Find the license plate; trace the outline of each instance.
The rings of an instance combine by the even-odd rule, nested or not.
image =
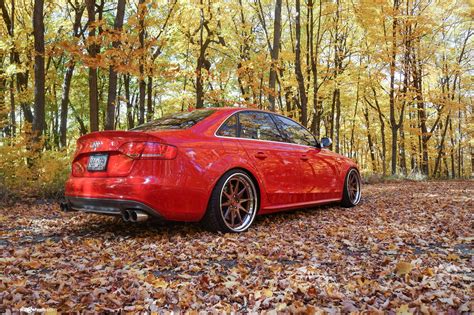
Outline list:
[[[108,159],[108,154],[95,154],[90,156],[88,163],[87,170],[90,171],[102,171],[106,170],[107,163]]]

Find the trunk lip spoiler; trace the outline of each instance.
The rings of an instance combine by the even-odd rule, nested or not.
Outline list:
[[[80,137],[79,137],[77,141],[87,140],[91,138],[97,137],[99,138],[103,137],[105,138],[113,136],[119,137],[130,136],[136,136],[146,138],[144,137],[160,139],[157,135],[152,133],[139,131],[133,131],[113,130],[115,131],[109,130],[105,130],[107,131],[97,131],[89,133]]]

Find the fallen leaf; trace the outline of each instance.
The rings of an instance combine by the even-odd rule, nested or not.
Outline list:
[[[41,267],[43,265],[40,262],[36,261],[31,261],[27,263],[24,265],[32,269],[37,269]]]
[[[410,263],[402,261],[400,262],[398,262],[395,268],[395,273],[396,271],[397,276],[401,276],[410,273],[414,266]]]
[[[447,259],[450,261],[459,261],[460,257],[457,254],[451,253],[447,256]]]
[[[262,292],[264,296],[268,298],[273,296],[273,291],[269,289],[263,289]]]
[[[405,304],[401,305],[398,309],[397,307],[396,314],[399,315],[410,315],[414,314],[409,310],[409,308],[408,304]]]

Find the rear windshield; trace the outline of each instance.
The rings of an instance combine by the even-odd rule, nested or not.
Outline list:
[[[200,121],[211,115],[216,110],[196,110],[191,112],[181,112],[169,115],[163,117],[141,125],[131,129],[131,130],[142,131],[148,131],[168,129],[184,129],[192,127]]]

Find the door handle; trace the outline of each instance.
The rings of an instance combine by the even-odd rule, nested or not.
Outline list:
[[[267,158],[267,155],[263,152],[257,152],[255,155],[255,157],[259,159],[263,159]]]
[[[300,160],[306,161],[310,160],[309,159],[308,155],[304,154],[300,157],[302,159]]]

